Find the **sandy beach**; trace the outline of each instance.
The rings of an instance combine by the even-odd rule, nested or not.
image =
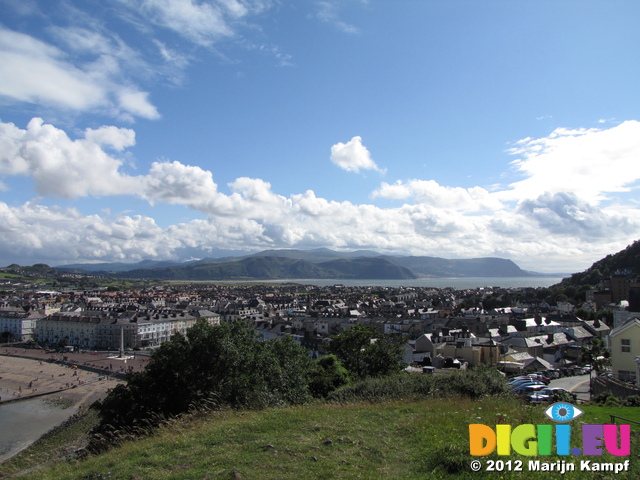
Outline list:
[[[19,452],[52,428],[60,424],[83,408],[87,407],[96,400],[104,397],[108,391],[120,383],[126,382],[121,374],[127,371],[140,371],[150,359],[145,357],[111,358],[115,355],[87,353],[63,353],[49,354],[41,350],[4,347],[0,349],[0,463]],[[67,408],[54,407],[60,404]]]

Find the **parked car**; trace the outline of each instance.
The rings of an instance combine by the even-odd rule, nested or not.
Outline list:
[[[540,374],[534,374],[529,376],[534,380],[539,381],[546,384],[549,384],[550,380],[550,379]]]
[[[534,382],[536,381],[530,378],[525,378],[527,379],[519,379],[511,383],[509,383],[510,386],[514,388],[521,385]]]
[[[527,387],[541,385],[539,386],[546,387],[546,385],[540,382],[536,382],[532,381],[514,386],[512,386],[513,391],[517,394]]]
[[[515,384],[524,381],[528,381],[532,379],[528,376],[517,376],[519,377],[514,377],[509,380],[508,383],[509,384]]]
[[[537,384],[526,385],[516,388],[514,391],[515,394],[519,396],[528,397],[534,393],[543,389],[547,387],[543,383],[539,383]]]
[[[561,391],[569,393],[566,389],[560,388],[551,388],[547,387],[537,391],[530,395],[530,399],[531,403],[537,404],[542,403],[546,403],[552,401],[554,393]]]

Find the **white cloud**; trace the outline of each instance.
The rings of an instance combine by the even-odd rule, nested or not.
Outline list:
[[[480,187],[467,188],[442,186],[432,180],[418,180],[414,179],[406,182],[398,181],[394,184],[383,183],[379,189],[373,192],[373,198],[385,198],[398,200],[412,198],[419,203],[424,203],[438,208],[465,211],[499,210],[505,206],[497,199],[495,195]]]
[[[73,209],[63,209],[30,203],[17,207],[0,204],[0,258],[64,259],[70,261],[178,258],[183,254],[204,256],[215,249],[306,248],[321,246],[342,249],[372,249],[384,252],[460,258],[499,256],[510,258],[526,269],[576,271],[574,260],[592,261],[618,250],[640,236],[640,212],[635,205],[627,205],[620,199],[602,207],[568,188],[566,192],[546,191],[534,198],[523,197],[516,203],[497,201],[501,194],[526,191],[516,189],[491,192],[479,187],[463,188],[441,186],[436,181],[412,180],[382,185],[372,196],[405,200],[404,206],[389,208],[320,198],[311,190],[286,197],[273,192],[271,184],[261,179],[240,177],[228,185],[229,193],[221,192],[211,171],[178,162],[161,161],[153,163],[148,172],[135,176],[125,174],[120,157],[136,142],[133,130],[107,126],[86,130],[80,138],[72,139],[62,130],[34,118],[24,130],[10,123],[0,123],[0,175],[31,177],[40,195],[74,198],[86,196],[125,195],[136,196],[155,204],[162,203],[182,206],[206,214],[206,218],[160,228],[152,218],[136,215],[83,215]],[[634,153],[618,129],[605,150],[605,140],[598,135],[598,148],[619,161],[612,164],[624,183],[625,158]],[[546,148],[524,150],[526,162],[534,166],[538,156],[550,155]],[[559,138],[569,140],[602,133],[597,132],[555,134],[549,141]],[[565,144],[551,143],[572,159],[574,152]],[[528,139],[523,145],[546,144]],[[538,167],[525,170],[541,176]],[[362,146],[359,139],[351,143]]]
[[[148,100],[146,92],[142,92],[125,80],[120,65],[125,59],[133,61],[131,51],[122,47],[118,53],[103,37],[96,34],[88,35],[86,31],[58,32],[58,37],[66,39],[67,46],[74,45],[74,49],[84,52],[91,51],[94,61],[79,62],[66,52],[57,47],[27,35],[0,27],[0,76],[3,80],[0,84],[0,95],[15,102],[24,102],[80,112],[100,110],[121,115],[154,119],[159,117],[155,108]]]
[[[573,193],[583,200],[593,203],[598,203],[608,198],[608,194],[629,191],[640,178],[640,130],[640,121],[628,121],[606,130],[590,129],[580,129],[574,130],[558,128],[546,138],[521,140],[515,147],[510,150],[510,154],[522,156],[512,164],[527,178],[510,184],[510,189],[501,193],[500,198],[507,200],[535,199],[546,193],[554,194],[564,192]]]
[[[346,171],[358,173],[362,170],[374,170],[384,172],[376,164],[373,160],[367,148],[362,144],[362,140],[360,136],[356,136],[346,143],[339,142],[331,147],[331,161],[338,166]]]
[[[0,76],[3,80],[0,84],[0,95],[24,102],[45,104],[77,110],[86,110],[106,102],[106,90],[95,82],[88,73],[67,62],[64,53],[55,47],[23,34],[0,28]]]
[[[39,194],[65,198],[73,198],[91,195],[96,196],[127,194],[137,189],[137,180],[120,172],[122,161],[109,155],[100,147],[107,146],[120,150],[134,143],[134,134],[131,130],[112,127],[105,127],[95,130],[88,129],[85,133],[85,138],[73,140],[68,137],[65,132],[36,118],[30,121],[25,131],[10,123],[0,123],[0,175],[23,175],[32,177]]]
[[[338,5],[335,1],[323,0],[318,2],[318,9],[317,18],[322,21],[333,25],[343,32],[350,34],[356,34],[360,33],[360,28],[348,23],[341,19],[338,13]]]
[[[183,0],[141,0],[133,2],[126,2],[128,6],[133,6],[146,18],[150,19],[158,25],[171,30],[191,41],[202,46],[210,46],[219,39],[235,36],[234,24],[246,16],[260,12],[269,6],[270,2],[266,1],[219,0],[204,1]]]

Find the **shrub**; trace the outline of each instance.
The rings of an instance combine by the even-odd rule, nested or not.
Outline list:
[[[550,399],[552,403],[560,402],[575,403],[577,402],[577,395],[571,392],[560,390],[558,390],[553,392]]]
[[[634,395],[627,397],[624,401],[624,406],[629,406],[636,407],[640,406],[640,396],[638,395]]]
[[[432,375],[420,374],[409,374],[405,373],[381,378],[369,378],[339,389],[331,393],[328,397],[329,401],[345,402],[357,400],[373,401],[406,398],[445,397],[466,397],[474,399],[492,395],[511,395],[511,391],[505,381],[503,376],[494,369],[489,367],[480,367],[467,371],[461,371],[450,374],[436,374]]]
[[[443,397],[450,397],[461,396],[476,399],[492,395],[511,395],[512,393],[507,384],[503,376],[492,367],[479,366],[467,371],[461,371],[446,375],[438,375],[434,377],[433,395]]]
[[[612,407],[622,406],[621,400],[611,394],[612,393],[606,392],[608,393],[603,393],[598,395],[592,399],[592,403],[594,403],[599,406],[614,406]]]
[[[333,391],[342,386],[349,384],[350,380],[349,373],[335,355],[326,355],[314,362],[314,367],[311,372],[310,377],[309,388],[312,395],[317,398],[325,398]]]
[[[411,398],[423,398],[428,396],[431,391],[432,380],[428,375],[408,374],[403,373],[391,376],[378,378],[368,378],[338,389],[328,395],[327,399],[334,402],[345,403],[355,401],[366,401],[373,402],[396,399]]]

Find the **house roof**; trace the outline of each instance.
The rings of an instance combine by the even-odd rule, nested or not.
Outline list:
[[[610,332],[609,336],[614,337],[635,326],[640,327],[640,318],[634,317],[629,319],[621,325],[615,328]]]

